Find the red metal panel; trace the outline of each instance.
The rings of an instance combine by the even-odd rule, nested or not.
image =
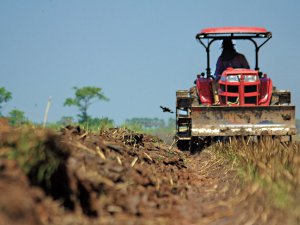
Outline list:
[[[272,80],[269,78],[261,78],[260,81],[261,81],[260,90],[260,96],[259,105],[263,106],[267,106],[271,104],[270,103],[272,95],[272,87],[273,89]]]
[[[219,34],[236,33],[264,33],[268,32],[265,28],[257,27],[217,27],[215,28],[208,28],[201,30],[201,33],[206,34]]]
[[[243,73],[240,79],[240,83],[239,94],[239,103],[242,107],[243,106],[245,105],[244,90],[244,85],[245,87],[244,82],[245,84],[244,80]]]
[[[228,74],[226,75],[236,74],[240,74],[255,75],[259,73],[255,70],[243,68],[235,68],[229,67],[222,73]]]
[[[211,85],[212,80],[207,78],[198,78],[196,82],[197,88],[197,89],[201,103],[205,105],[212,105],[213,103],[213,98],[212,94]]]
[[[258,71],[247,69],[238,69],[228,68],[223,72],[222,77],[219,82],[220,86],[224,87],[223,88],[219,88],[219,92],[220,100],[221,105],[242,106],[251,106],[258,105],[259,98],[260,94],[259,85],[260,87],[260,81],[258,78]],[[227,76],[237,76],[238,74],[240,78],[239,82],[232,82],[226,81]],[[244,78],[245,75],[252,75],[257,77],[257,81],[245,81]],[[238,99],[237,100],[233,102],[229,101],[229,97],[235,97]],[[236,91],[233,92],[228,90],[231,87],[236,87]],[[251,90],[251,89],[247,91],[247,87],[255,87],[255,89]],[[250,101],[252,102],[248,102],[250,97],[254,97]],[[223,78],[226,80],[221,79]]]

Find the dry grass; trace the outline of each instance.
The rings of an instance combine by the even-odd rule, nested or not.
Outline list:
[[[255,185],[265,193],[267,193],[268,202],[266,203],[270,209],[275,208],[287,214],[288,222],[292,224],[298,224],[300,220],[300,143],[295,142],[287,144],[271,138],[262,137],[257,140],[251,140],[242,138],[238,139],[232,138],[226,143],[221,142],[216,144],[212,147],[220,156],[228,160],[232,163],[232,167],[237,171],[241,180],[251,186]]]

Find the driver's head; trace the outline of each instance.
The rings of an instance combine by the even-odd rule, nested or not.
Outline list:
[[[222,44],[222,48],[225,49],[234,49],[234,45],[232,41],[232,39],[227,38],[223,40]]]

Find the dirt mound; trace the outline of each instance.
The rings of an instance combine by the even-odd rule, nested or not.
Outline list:
[[[1,208],[0,213],[0,224],[20,224],[37,225],[42,224],[40,219],[39,212],[39,206],[38,208],[39,201],[43,195],[41,190],[33,188],[29,185],[27,178],[14,161],[5,160],[1,159],[0,162],[0,193],[1,191],[0,204]]]
[[[236,172],[225,161],[220,159],[214,152],[208,149],[199,154],[190,155],[165,144],[156,137],[138,133],[124,129],[110,129],[102,131],[98,134],[88,132],[79,127],[67,126],[59,132],[54,132],[50,130],[30,129],[15,129],[4,125],[0,132],[0,224],[41,224],[45,225],[104,224],[253,224],[261,224],[265,223],[278,224],[283,222],[277,218],[283,218],[280,212],[268,212],[265,207],[266,195],[254,186],[246,186],[238,181]]]
[[[67,166],[69,171],[73,173],[70,177],[73,177],[82,182],[79,189],[83,189],[86,194],[85,199],[85,204],[89,206],[87,211],[83,210],[86,215],[108,217],[114,215],[147,217],[152,212],[160,212],[157,209],[169,207],[170,203],[162,197],[175,196],[184,190],[184,186],[176,185],[178,179],[176,173],[178,170],[185,168],[184,161],[184,155],[180,152],[169,150],[169,146],[164,145],[161,141],[156,138],[149,136],[122,129],[111,129],[101,133],[101,135],[94,135],[83,132],[74,132],[74,128],[63,129],[63,136],[66,141],[67,138],[71,151]]]
[[[111,129],[103,132],[99,135],[91,134],[78,127],[69,126],[61,130],[61,134],[56,134],[50,131],[32,130],[23,130],[7,129],[2,132],[0,143],[0,153],[3,158],[11,158],[14,166],[9,166],[11,162],[3,161],[3,177],[7,176],[7,179],[1,179],[2,188],[11,193],[20,193],[25,199],[19,198],[17,194],[12,199],[0,197],[6,208],[3,212],[8,212],[1,218],[10,218],[10,212],[13,213],[19,201],[28,202],[28,207],[22,207],[22,214],[29,218],[22,218],[30,224],[53,223],[66,224],[73,220],[66,216],[61,216],[71,214],[80,215],[72,222],[91,223],[97,218],[104,222],[123,220],[124,217],[153,218],[153,213],[159,216],[165,214],[167,209],[176,202],[177,196],[186,190],[185,186],[178,183],[178,171],[185,168],[185,157],[181,152],[174,150],[169,150],[169,146],[165,145],[157,138],[122,129]],[[41,218],[37,209],[37,198],[40,205],[46,205],[48,211],[56,211],[52,215],[48,215]],[[40,190],[38,198],[32,190]],[[22,179],[15,178],[11,173],[22,177]],[[9,179],[19,183],[9,183]],[[17,186],[11,190],[10,186]],[[170,209],[169,214],[174,213]],[[51,202],[49,199],[56,200]]]

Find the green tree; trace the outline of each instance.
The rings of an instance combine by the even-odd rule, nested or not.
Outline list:
[[[9,121],[11,125],[15,125],[16,126],[24,124],[28,121],[26,117],[25,118],[25,113],[22,111],[17,109],[13,109],[15,110],[10,111],[8,115]]]
[[[176,122],[175,118],[172,118],[172,117],[168,119],[168,121],[167,128],[172,130],[173,129],[177,128],[176,127]]]
[[[143,129],[156,129],[165,127],[165,121],[163,119],[155,118],[147,118],[133,117],[135,118],[127,119],[125,120],[125,124],[130,126],[135,125],[142,128]]]
[[[75,90],[75,97],[73,98],[67,98],[64,103],[64,106],[75,106],[79,108],[80,114],[78,114],[80,124],[81,123],[87,123],[90,118],[90,117],[87,112],[89,107],[94,103],[99,100],[108,101],[108,98],[103,94],[102,89],[98,87],[87,86],[80,88],[76,87],[72,88]]]
[[[6,102],[7,102],[12,99],[12,93],[8,91],[3,87],[1,87],[0,90],[0,116],[2,116],[2,104]]]
[[[87,122],[89,126],[98,128],[102,129],[106,128],[110,128],[114,127],[114,121],[111,119],[107,117],[104,117],[100,118],[89,118]]]
[[[64,126],[69,125],[74,123],[74,118],[71,116],[64,116],[57,122],[60,124]]]

